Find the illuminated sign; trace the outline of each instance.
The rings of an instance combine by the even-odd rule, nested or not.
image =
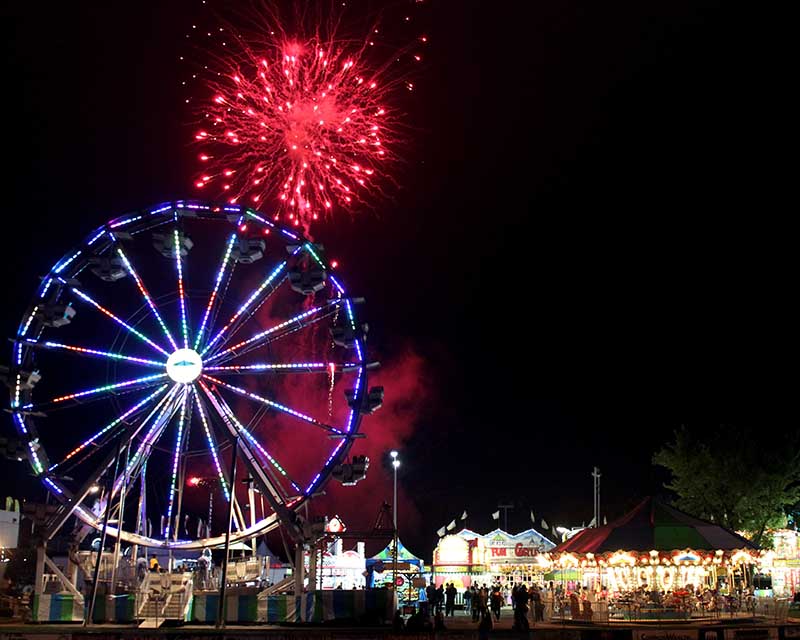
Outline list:
[[[437,547],[435,555],[437,565],[454,565],[469,564],[469,543],[464,539],[454,535],[449,535],[441,539]]]

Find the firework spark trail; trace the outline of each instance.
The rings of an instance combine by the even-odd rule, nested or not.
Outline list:
[[[194,182],[197,188],[224,193],[228,200],[254,206],[274,207],[275,220],[285,216],[292,224],[308,227],[309,223],[337,208],[350,211],[356,203],[366,204],[386,195],[384,190],[403,141],[401,112],[395,107],[397,92],[414,87],[397,73],[392,64],[401,58],[395,50],[388,62],[373,66],[375,42],[370,37],[355,43],[316,33],[309,37],[292,38],[284,32],[265,31],[274,35],[251,47],[239,37],[234,55],[217,59],[217,75],[209,79],[210,103],[202,105],[203,127],[194,135],[203,150],[199,155],[204,169]],[[420,55],[408,56],[419,62]]]

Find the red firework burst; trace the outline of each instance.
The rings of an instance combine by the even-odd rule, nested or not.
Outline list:
[[[202,107],[203,126],[194,136],[203,149],[199,156],[204,166],[195,183],[196,188],[222,192],[229,201],[256,206],[274,207],[276,220],[284,215],[295,224],[304,226],[337,208],[351,210],[356,203],[367,203],[382,194],[403,138],[401,113],[393,104],[402,89],[412,90],[413,85],[392,72],[399,55],[394,51],[390,62],[373,66],[375,41],[370,38],[357,43],[320,35],[293,39],[283,32],[276,35],[265,28],[270,35],[255,45],[247,45],[242,37],[236,38],[234,55],[219,59],[216,74],[209,82],[211,101]],[[403,55],[418,62],[421,56],[403,51]]]

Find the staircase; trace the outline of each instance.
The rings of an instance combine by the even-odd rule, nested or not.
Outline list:
[[[192,598],[192,573],[159,574],[151,573],[143,581],[137,601],[137,618],[141,620],[138,628],[158,628],[166,621],[184,621]]]

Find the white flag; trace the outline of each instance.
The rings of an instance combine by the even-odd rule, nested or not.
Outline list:
[[[203,522],[201,518],[198,518],[197,524],[196,537],[197,538],[201,538],[202,536],[202,528]]]
[[[455,520],[452,520],[447,526],[447,530],[450,531],[454,529],[456,525],[456,524]]]
[[[593,517],[591,521],[590,521],[588,526],[590,527],[590,528],[595,526],[595,518]]]
[[[439,537],[443,537],[445,534],[445,527],[443,527],[439,529],[438,528],[437,533]]]
[[[467,512],[465,509],[462,514],[460,519],[462,520],[466,520],[467,516]]]
[[[607,521],[607,519],[605,515],[603,518],[603,524],[604,526],[608,524]]]
[[[542,518],[541,524],[542,528],[546,530],[548,527],[548,526],[547,522],[543,519]]]
[[[499,520],[500,515],[500,511],[499,510],[492,513],[492,518],[495,520]]]
[[[532,523],[535,524],[535,516],[533,511],[531,510],[530,514],[531,520]]]

